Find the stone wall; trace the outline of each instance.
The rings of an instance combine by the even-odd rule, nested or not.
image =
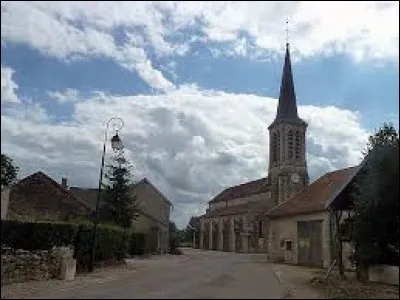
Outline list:
[[[2,246],[1,253],[1,285],[20,282],[23,282],[31,280],[46,280],[59,277],[61,268],[63,261],[72,259],[74,249],[66,247],[52,248],[54,249],[43,251],[28,251],[19,249],[15,250],[11,248]]]

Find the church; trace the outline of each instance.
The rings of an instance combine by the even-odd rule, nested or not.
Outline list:
[[[268,176],[225,189],[210,201],[205,214],[199,217],[198,247],[202,249],[248,253],[267,253],[269,258],[285,261],[291,263],[301,263],[328,267],[331,259],[330,226],[329,212],[325,204],[340,194],[359,171],[359,166],[339,170],[325,174],[310,185],[306,159],[306,132],[308,124],[299,117],[297,107],[289,47],[287,42],[276,117],[269,127],[269,163]]]

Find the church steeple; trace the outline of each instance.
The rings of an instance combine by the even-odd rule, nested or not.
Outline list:
[[[289,42],[286,45],[286,51],[282,77],[280,89],[278,109],[277,112],[277,118],[298,118],[297,111],[296,98],[292,73],[290,56],[289,47]]]
[[[308,174],[306,160],[306,135],[307,123],[301,119],[298,115],[295,91],[290,56],[289,44],[287,41],[286,46],[286,50],[280,89],[278,106],[276,116],[269,128],[269,181],[273,187],[273,196],[276,200],[279,203],[291,197],[308,184]]]
[[[297,104],[292,71],[291,64],[289,45],[289,43],[286,43],[286,50],[282,76],[280,90],[279,99],[276,118],[270,127],[279,123],[284,122],[300,124],[306,123],[299,118],[297,111]]]

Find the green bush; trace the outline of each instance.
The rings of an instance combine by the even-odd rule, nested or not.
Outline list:
[[[1,220],[1,241],[2,245],[6,245],[16,249],[33,250],[43,250],[50,249],[54,246],[65,246],[73,244],[78,230],[78,225],[61,222],[25,222],[10,220]]]
[[[54,246],[61,246],[74,245],[74,256],[77,261],[77,268],[84,271],[88,268],[91,256],[91,242],[93,225],[89,223],[74,224],[58,222],[25,222],[6,220],[1,220],[1,236],[2,244],[16,249],[33,250],[43,250],[50,249]],[[97,239],[95,255],[95,264],[113,262],[117,262],[123,259],[127,250],[127,243],[129,236],[123,229],[113,226],[100,224],[97,228]]]

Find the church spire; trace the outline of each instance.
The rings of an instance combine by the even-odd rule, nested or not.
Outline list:
[[[286,43],[286,51],[280,90],[278,109],[276,118],[294,119],[298,119],[297,110],[296,97],[295,92],[292,72],[291,65],[290,53],[289,48],[289,43]]]

